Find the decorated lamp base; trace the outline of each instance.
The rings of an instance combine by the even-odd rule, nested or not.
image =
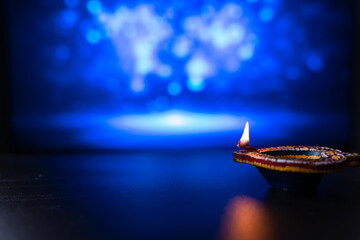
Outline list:
[[[285,190],[298,191],[315,191],[324,173],[339,171],[349,165],[357,165],[359,162],[359,155],[357,154],[346,153],[339,150],[323,147],[295,146],[284,146],[282,147],[275,147],[255,149],[235,151],[233,154],[234,161],[241,163],[245,163],[256,166],[258,170],[268,183],[274,187]]]
[[[284,172],[280,172],[260,167],[257,167],[258,170],[268,183],[272,186],[280,189],[294,191],[315,191],[319,184],[324,174],[308,174],[304,173]]]

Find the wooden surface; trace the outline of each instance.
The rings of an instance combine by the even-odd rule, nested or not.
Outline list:
[[[360,239],[360,168],[349,168],[344,171],[325,175],[316,194],[302,194],[271,189],[254,167],[233,162],[231,149],[213,151],[140,153],[6,156],[0,157],[0,239],[47,239],[240,239]]]

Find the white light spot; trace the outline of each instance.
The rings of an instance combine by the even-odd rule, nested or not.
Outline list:
[[[123,115],[119,117],[111,119],[108,122],[110,126],[123,131],[144,135],[176,135],[191,134],[215,132],[220,132],[232,130],[240,131],[240,123],[245,121],[245,118],[223,114],[204,114],[187,112],[175,110],[166,112],[145,114]]]
[[[238,52],[240,58],[244,60],[248,60],[249,59],[253,56],[254,50],[254,49],[253,45],[245,45],[241,47],[240,48]]]
[[[200,78],[204,77],[208,75],[210,71],[210,67],[208,62],[204,59],[201,57],[192,57],[194,58],[190,59],[186,66],[186,71],[190,77]]]
[[[188,124],[188,120],[184,115],[178,114],[171,114],[167,116],[166,116],[164,120],[164,121],[167,126],[174,127],[179,127],[184,126]]]
[[[243,40],[245,36],[245,31],[243,27],[239,24],[233,24],[228,27],[227,32],[229,38],[231,42],[231,43],[236,44],[240,43]]]
[[[194,91],[199,91],[203,89],[204,88],[204,84],[203,82],[204,80],[200,78],[189,78],[187,82],[187,87],[188,85],[189,90]]]
[[[131,80],[131,89],[135,92],[139,92],[143,91],[145,87],[144,80],[141,78],[135,78]]]
[[[181,37],[177,38],[175,42],[172,50],[175,55],[180,58],[184,57],[188,55],[191,49],[192,43],[190,39],[184,36],[179,36]]]
[[[160,65],[158,69],[158,75],[165,78],[171,76],[172,72],[172,70],[171,66],[167,65]]]
[[[242,8],[238,5],[231,3],[229,3],[223,7],[222,11],[225,15],[236,19],[236,18],[240,18],[242,15]]]

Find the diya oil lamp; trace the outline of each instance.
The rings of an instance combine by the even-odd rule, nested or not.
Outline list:
[[[285,190],[300,191],[315,191],[324,173],[329,173],[341,170],[348,166],[360,165],[360,159],[359,154],[343,152],[339,150],[326,147],[308,146],[289,146],[271,147],[256,149],[252,148],[249,144],[249,125],[247,121],[243,134],[237,146],[243,150],[233,152],[233,158],[235,162],[250,164],[255,166],[268,183],[274,187]]]

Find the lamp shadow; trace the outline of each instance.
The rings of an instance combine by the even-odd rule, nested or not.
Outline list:
[[[300,201],[303,202],[304,200],[313,201],[317,199],[317,193],[314,189],[314,191],[305,191],[301,192],[297,191],[286,191],[278,188],[272,187],[270,187],[266,192],[264,200],[265,203],[272,203],[277,204],[291,201],[295,203]]]

